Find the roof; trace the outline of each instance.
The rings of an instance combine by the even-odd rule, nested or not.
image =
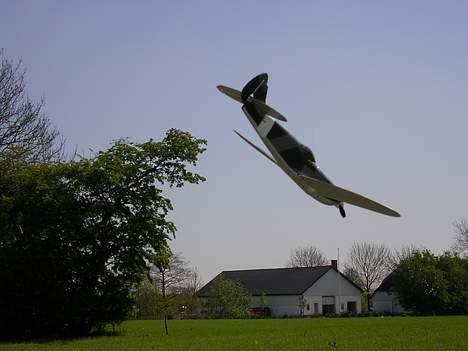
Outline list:
[[[391,291],[393,286],[392,279],[392,273],[390,273],[382,282],[377,289],[373,292],[372,296],[376,293],[380,291]]]
[[[233,271],[223,271],[198,291],[197,295],[200,297],[207,297],[211,295],[210,293],[216,279],[221,276],[226,279],[237,281],[248,290],[251,295],[257,296],[263,293],[267,295],[298,295],[302,294],[317,281],[327,272],[335,269],[331,266],[318,266],[316,267],[280,268],[266,269],[239,270]],[[352,284],[361,291],[362,290],[340,273],[340,275],[346,279]]]

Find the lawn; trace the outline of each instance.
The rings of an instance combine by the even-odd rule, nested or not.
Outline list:
[[[164,336],[163,321],[128,321],[122,324],[119,335],[77,339],[72,340],[26,343],[0,343],[0,350],[48,350],[73,351],[88,350],[93,351],[136,350],[140,351],[153,350],[316,350],[468,350],[468,316],[466,317],[397,317],[287,319],[247,320],[185,320],[169,321],[169,336]]]

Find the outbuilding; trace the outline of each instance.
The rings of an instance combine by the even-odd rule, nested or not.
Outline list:
[[[285,268],[239,270],[222,272],[203,287],[197,294],[201,299],[211,299],[211,289],[216,279],[221,276],[225,279],[237,281],[248,290],[252,297],[251,304],[252,310],[261,307],[260,298],[263,294],[266,298],[266,304],[272,316],[305,316],[349,313],[358,315],[361,311],[361,300],[362,290],[337,270],[336,260],[333,260],[331,265],[314,267]]]
[[[374,292],[371,297],[372,301],[373,311],[378,313],[387,314],[406,314],[411,312],[406,310],[400,303],[397,293],[393,290],[392,281],[392,273],[384,279],[380,285]]]

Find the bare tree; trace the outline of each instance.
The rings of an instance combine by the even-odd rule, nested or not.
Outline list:
[[[413,244],[409,244],[411,245],[404,245],[399,249],[394,249],[394,251],[390,253],[389,259],[388,262],[388,271],[392,271],[396,269],[397,265],[404,259],[410,257],[415,253],[418,252],[422,252],[425,248],[421,246],[417,246]]]
[[[328,261],[325,255],[316,247],[311,246],[307,247],[297,248],[291,253],[290,258],[287,264],[287,267],[308,267],[321,266],[326,265]]]
[[[463,254],[468,257],[468,223],[466,220],[462,219],[463,220],[460,220],[454,224],[456,236],[456,241],[454,245],[454,250],[459,253]]]
[[[389,264],[391,252],[389,248],[382,244],[378,244],[367,242],[361,243],[353,243],[348,255],[349,262],[345,265],[345,269],[357,275],[361,281],[367,298],[368,310],[370,307],[369,294],[373,288],[385,278],[389,271]]]
[[[188,279],[186,281],[185,285],[185,289],[190,296],[195,296],[196,292],[202,287],[200,275],[197,269],[195,268],[194,268],[189,271]]]
[[[174,253],[169,258],[167,264],[158,264],[153,267],[150,272],[151,277],[157,287],[161,289],[161,292],[168,293],[176,293],[185,287],[188,281],[191,277],[192,271],[188,266],[188,264],[181,254],[182,253]]]
[[[21,59],[17,64],[13,64],[12,61],[6,58],[2,50],[0,50],[0,58],[1,62],[0,71],[0,154],[10,150],[20,150],[26,159],[33,161],[48,161],[62,158],[64,144],[57,129],[51,125],[49,118],[42,112],[43,104],[43,99],[39,102],[35,102],[28,98],[25,91],[25,71],[21,67]]]

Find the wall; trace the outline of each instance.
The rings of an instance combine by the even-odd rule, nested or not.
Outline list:
[[[267,300],[266,306],[270,309],[272,315],[277,316],[281,316],[285,315],[292,316],[299,316],[300,312],[298,305],[299,299],[299,295],[280,295],[276,296],[267,296],[266,300]],[[252,307],[261,307],[259,302],[260,298],[259,296],[252,296]]]
[[[361,314],[361,291],[334,270],[329,270],[313,285],[304,293],[304,295],[306,302],[310,306],[310,310],[303,311],[305,315],[314,315],[314,303],[318,303],[319,310],[319,314],[323,313],[322,306],[323,308],[323,296],[334,296],[335,313],[348,313],[347,306],[348,301],[356,303],[356,312]]]
[[[397,296],[393,293],[386,291],[378,291],[372,296],[372,300],[373,310],[375,312],[382,313],[395,314],[410,313],[402,307],[399,302]]]

